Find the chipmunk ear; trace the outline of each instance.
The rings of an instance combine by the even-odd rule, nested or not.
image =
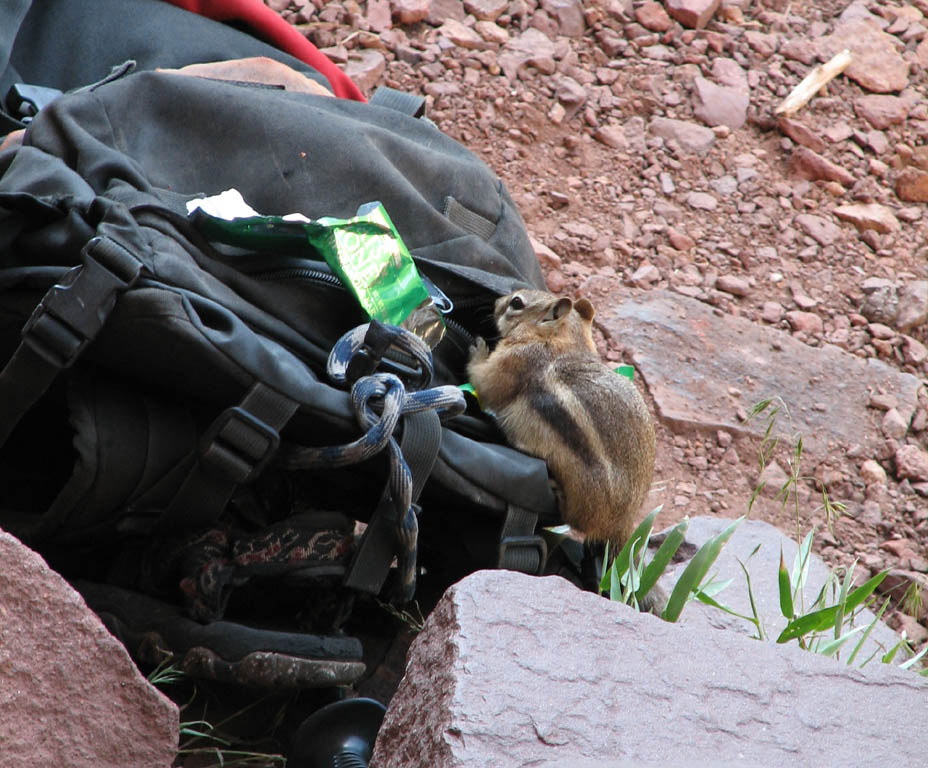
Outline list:
[[[556,322],[567,316],[573,306],[573,303],[570,298],[564,297],[554,302],[549,308],[544,317],[544,322]]]
[[[591,323],[595,314],[595,309],[589,300],[585,298],[582,298],[574,302],[573,306],[586,323]]]

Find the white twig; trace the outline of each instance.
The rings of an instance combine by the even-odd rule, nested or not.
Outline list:
[[[784,115],[788,117],[794,114],[813,98],[816,93],[829,82],[840,74],[848,67],[852,60],[852,55],[848,49],[844,49],[825,63],[812,70],[774,111],[776,115]]]

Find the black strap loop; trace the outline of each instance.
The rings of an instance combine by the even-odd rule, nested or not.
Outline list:
[[[206,527],[214,522],[223,511],[237,485],[256,478],[276,452],[280,442],[279,432],[298,409],[298,403],[260,382],[256,382],[239,405],[227,409],[217,417],[201,439],[198,457],[171,503],[154,520],[157,530],[169,532]]]
[[[22,418],[47,390],[60,371],[72,365],[100,330],[114,307],[118,296],[137,280],[142,267],[141,262],[123,246],[106,237],[94,237],[82,250],[82,264],[68,271],[61,282],[50,288],[22,329],[22,341],[0,374],[0,445],[4,444],[9,435]]]
[[[372,594],[380,592],[389,573],[391,563],[396,553],[396,515],[388,484],[361,540],[355,552],[343,582],[347,587]],[[400,445],[403,456],[409,467],[413,482],[412,501],[414,506],[432,470],[441,444],[441,427],[438,414],[434,411],[417,412],[403,416],[403,434]]]
[[[536,513],[509,504],[501,533],[497,567],[501,569],[513,570],[532,575],[542,575],[547,557],[547,545],[543,538],[534,533],[538,518]]]

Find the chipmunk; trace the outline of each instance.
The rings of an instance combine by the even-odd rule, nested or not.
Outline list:
[[[482,407],[493,412],[508,441],[517,449],[545,460],[556,483],[560,510],[567,523],[593,541],[609,541],[613,547],[623,547],[634,527],[636,514],[650,488],[655,456],[655,435],[649,411],[635,384],[600,362],[592,336],[593,305],[586,299],[573,300],[534,290],[521,290],[497,300],[494,315],[501,339],[491,353],[483,339],[478,339],[467,369]],[[657,593],[647,609],[662,597]]]

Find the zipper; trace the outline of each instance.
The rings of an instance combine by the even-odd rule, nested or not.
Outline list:
[[[281,280],[304,280],[317,283],[336,288],[347,293],[347,290],[338,277],[332,273],[320,269],[292,266],[265,270],[248,274],[254,279],[260,282],[265,282]],[[460,323],[452,318],[447,313],[442,315],[447,330],[455,337],[454,341],[458,347],[466,352],[475,342],[475,337]]]
[[[248,275],[259,282],[283,280],[303,280],[320,283],[346,291],[345,287],[336,275],[322,270],[305,267],[285,267],[281,268],[252,273]]]

